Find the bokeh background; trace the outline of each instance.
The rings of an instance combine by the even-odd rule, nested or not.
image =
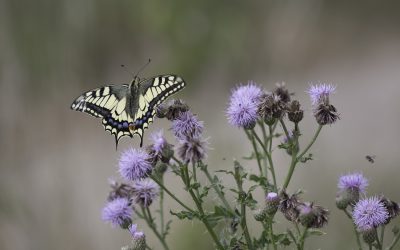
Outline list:
[[[271,90],[275,83],[283,80],[307,110],[301,126],[305,144],[316,128],[306,91],[310,82],[325,81],[337,85],[337,92],[332,101],[341,114],[341,121],[324,129],[312,150],[316,159],[297,169],[288,191],[305,190],[304,199],[316,201],[332,211],[324,237],[312,238],[308,243],[307,249],[356,249],[350,221],[337,210],[334,203],[337,177],[350,171],[363,171],[370,180],[369,194],[384,194],[394,200],[400,201],[398,189],[399,164],[400,114],[400,3],[387,1],[205,1],[65,0],[47,0],[25,1],[0,0],[0,249],[117,249],[129,243],[129,235],[102,222],[100,216],[108,190],[107,177],[117,176],[117,160],[121,151],[130,146],[138,147],[138,140],[124,139],[116,152],[113,137],[104,132],[97,119],[69,110],[70,102],[82,92],[105,84],[130,82],[131,76],[119,67],[124,63],[134,72],[150,58],[152,62],[140,75],[150,76],[162,73],[174,73],[182,76],[189,84],[177,97],[184,99],[205,123],[210,145],[208,162],[211,169],[232,168],[232,160],[251,153],[243,131],[228,126],[225,113],[231,87],[252,80]],[[211,249],[212,245],[200,222],[175,221],[169,240],[172,249]],[[277,152],[275,159],[281,184],[288,167],[286,155]],[[157,120],[146,133],[163,128],[170,139],[168,122]],[[173,190],[189,200],[170,173],[167,181]],[[145,225],[139,222],[141,228],[147,233],[149,244],[159,250],[159,245]],[[376,155],[376,163],[372,164],[364,160],[367,154]],[[252,172],[258,171],[254,164],[244,162]],[[180,208],[170,200],[167,205],[172,210]],[[284,219],[279,217],[279,227],[286,227]],[[222,177],[229,183],[229,177]]]

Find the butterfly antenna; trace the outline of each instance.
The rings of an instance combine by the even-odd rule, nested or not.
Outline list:
[[[134,78],[136,77],[131,71],[127,69],[126,65],[122,64],[121,63],[121,67]]]
[[[151,62],[151,58],[149,58],[147,63],[145,64],[139,69],[134,77],[137,78],[140,72],[144,70],[150,63]]]

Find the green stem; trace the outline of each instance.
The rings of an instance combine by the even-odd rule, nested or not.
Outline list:
[[[289,132],[283,120],[284,119],[281,119],[279,120],[285,133],[287,139],[288,137],[289,139]]]
[[[250,235],[249,230],[247,226],[246,215],[246,206],[245,202],[246,194],[243,190],[243,181],[239,169],[235,168],[235,179],[238,189],[238,199],[240,202],[240,225],[243,231],[245,239],[247,244],[247,248],[251,250],[254,249],[253,246]]]
[[[164,191],[162,188],[160,191],[160,204],[159,202],[160,210],[160,219],[161,229],[161,233],[164,239],[165,239],[165,233],[164,229],[165,225],[164,220]],[[164,184],[163,183],[163,176],[161,176],[160,179],[160,183]]]
[[[369,250],[372,250],[372,244],[369,244]]]
[[[275,192],[277,192],[277,183],[275,175],[274,166],[272,161],[272,157],[271,156],[265,147],[265,146],[253,128],[252,133],[255,138],[263,149],[265,154],[266,154],[270,167],[270,170],[271,172],[274,185]]]
[[[273,227],[273,218],[271,218],[269,222],[269,233],[273,247],[274,250],[277,250],[277,246],[274,238]]]
[[[397,233],[397,234],[390,245],[385,249],[387,250],[392,250],[399,241],[400,239],[400,233]]]
[[[146,207],[146,211],[143,207],[141,207],[143,215],[144,215],[145,220],[150,228],[154,233],[159,240],[163,246],[165,250],[169,250],[169,248],[166,242],[164,237],[159,233],[154,223],[154,219],[153,219],[150,211],[148,207]],[[146,213],[147,211],[147,215]]]
[[[322,128],[322,125],[320,125],[317,130],[312,139],[305,149],[304,149],[297,157],[295,152],[292,152],[292,158],[291,165],[290,165],[288,173],[287,173],[283,187],[283,190],[285,190],[288,186],[290,182],[292,175],[293,175],[296,164],[300,161],[303,155],[307,153],[307,152],[311,147],[316,140]],[[298,136],[296,135],[295,135],[296,137]]]
[[[224,249],[213,229],[209,223],[207,219],[201,203],[198,199],[193,191],[190,187],[190,179],[188,173],[188,168],[187,164],[181,165],[182,169],[183,167],[183,173],[185,173],[181,176],[182,180],[186,186],[187,191],[188,191],[196,205],[197,208],[200,215],[200,219],[203,223],[214,241],[214,242],[219,250],[224,250]]]
[[[311,141],[303,151],[299,155],[297,158],[297,160],[300,160],[307,152],[311,147],[317,138],[323,126],[324,125],[319,125],[319,126],[316,132]]]
[[[252,136],[251,135],[246,129],[245,132],[250,140],[251,140],[253,148],[253,149],[255,152],[257,162],[260,174],[260,176],[263,176],[263,172],[261,164],[258,150],[254,137]]]
[[[231,207],[225,198],[225,197],[218,186],[218,184],[214,182],[214,181],[211,176],[206,166],[203,165],[203,166],[199,168],[203,171],[209,181],[212,185],[213,188],[224,205],[229,211],[233,211]]]
[[[355,225],[354,224],[353,222],[353,227],[355,235],[356,235],[356,239],[358,247],[359,250],[362,250],[362,247],[358,231],[357,230]],[[344,212],[351,221],[353,220],[352,217],[346,209],[343,210]]]
[[[152,175],[149,177],[156,182],[162,189],[176,201],[183,207],[190,212],[195,212],[191,209],[181,201],[165,187],[159,180]]]
[[[305,239],[305,238],[307,234],[308,228],[305,227],[299,241],[300,241],[299,243],[300,247],[299,250],[303,250],[304,249]]]
[[[379,240],[380,244],[380,248],[381,250],[383,249],[384,241],[383,243],[385,230],[385,226],[384,224],[381,228],[381,232]]]

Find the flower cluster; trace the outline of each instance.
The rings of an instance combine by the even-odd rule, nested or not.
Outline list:
[[[304,202],[299,199],[299,194],[294,194],[290,196],[285,192],[282,192],[281,197],[281,201],[278,209],[282,212],[286,219],[292,222],[298,222],[302,225],[307,228],[320,228],[327,224],[328,220],[329,211],[326,209],[311,202]]]
[[[365,195],[368,184],[368,180],[360,173],[352,173],[339,177],[338,186],[339,191],[336,200],[337,207],[347,213],[349,213],[347,209],[350,207],[353,221],[357,229],[362,235],[364,240],[367,244],[371,244],[378,240],[376,229],[381,226],[387,224],[400,213],[399,205],[395,202],[388,199],[383,196],[374,196],[367,198],[360,198],[360,194]]]
[[[241,85],[234,90],[231,95],[229,104],[226,113],[230,124],[236,127],[248,129],[252,129],[258,120],[262,120],[269,125],[273,125],[275,121],[281,119],[287,114],[290,121],[298,124],[303,118],[304,111],[302,110],[299,101],[291,99],[291,95],[284,84],[278,84],[276,89],[271,92],[262,91],[260,87],[255,82],[250,82],[246,85]],[[308,92],[312,101],[314,115],[318,123],[321,125],[333,124],[339,117],[335,107],[329,103],[329,96],[335,92],[335,86],[328,84],[319,84],[311,86]]]
[[[179,100],[174,100],[167,104],[163,105],[161,110],[157,113],[159,113],[158,118],[166,118],[172,122],[172,131],[179,145],[178,146],[177,151],[179,158],[183,160],[186,163],[190,162],[197,163],[206,158],[206,148],[207,144],[205,139],[203,137],[204,125],[203,121],[200,121],[196,115],[192,113],[187,105],[183,101]]]

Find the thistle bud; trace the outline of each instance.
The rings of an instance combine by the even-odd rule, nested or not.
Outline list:
[[[347,198],[346,199],[345,195],[341,194],[337,194],[336,199],[336,204],[337,208],[341,210],[345,210],[349,204],[349,202]]]
[[[180,116],[180,114],[185,112],[189,110],[189,106],[179,99],[175,99],[177,100],[173,100],[168,108],[168,110],[166,114],[166,118],[171,121],[176,119],[176,118]]]
[[[273,192],[271,192],[267,194],[266,199],[266,203],[265,212],[269,215],[274,215],[278,209],[279,207],[280,202],[280,198],[277,193]]]
[[[143,232],[137,231],[137,225],[135,224],[131,224],[128,229],[132,237],[132,245],[131,249],[136,250],[145,250],[146,248],[146,241],[145,236]]]
[[[372,227],[371,228],[364,230],[361,232],[364,242],[368,244],[372,244],[377,238],[377,235],[376,228]]]
[[[302,225],[308,228],[320,228],[324,226],[327,223],[328,219],[328,210],[320,206],[317,206],[312,203],[304,203],[298,206],[299,214],[299,220]]]
[[[255,220],[258,221],[264,221],[266,219],[267,215],[265,209],[258,209],[254,211],[253,214]]]
[[[295,123],[299,123],[303,118],[303,113],[305,112],[301,109],[300,108],[300,104],[297,100],[293,100],[289,105],[288,112],[288,119],[293,122]]]
[[[323,125],[328,125],[332,124],[338,120],[339,119],[339,115],[336,109],[333,105],[330,104],[325,102],[321,102],[314,110],[314,115],[318,124]]]
[[[399,207],[398,203],[395,202],[384,197],[382,197],[380,201],[381,201],[382,205],[383,204],[386,209],[388,213],[388,217],[385,223],[386,224],[387,224],[394,218],[399,215],[400,210]]]
[[[276,85],[277,87],[273,90],[274,94],[280,97],[280,100],[285,103],[289,103],[291,100],[291,95],[285,85],[285,82],[281,82],[283,83],[277,83]]]
[[[284,116],[286,108],[286,103],[281,100],[279,96],[274,93],[270,94],[264,94],[261,98],[261,100],[258,111],[259,115],[265,119],[263,120],[271,120],[271,118],[280,119]]]

